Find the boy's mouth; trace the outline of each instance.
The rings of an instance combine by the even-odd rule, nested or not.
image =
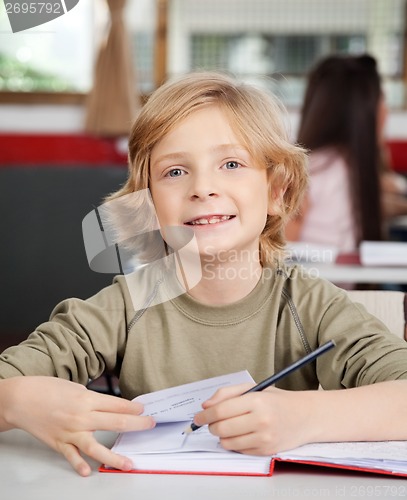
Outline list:
[[[235,215],[211,215],[209,216],[204,216],[193,219],[185,223],[185,224],[194,226],[197,225],[203,225],[214,224],[224,222],[229,220],[235,217]]]

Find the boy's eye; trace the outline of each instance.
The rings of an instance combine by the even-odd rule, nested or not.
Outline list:
[[[241,166],[238,162],[234,161],[230,161],[226,162],[225,165],[224,165],[226,169],[237,169]]]
[[[166,175],[166,176],[171,177],[178,177],[183,175],[184,173],[182,169],[178,168],[172,168]]]

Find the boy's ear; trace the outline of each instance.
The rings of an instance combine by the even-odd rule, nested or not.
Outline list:
[[[270,182],[270,179],[268,182],[268,190],[269,196],[267,213],[272,216],[277,215],[281,215],[283,212],[284,200],[284,196],[287,188],[280,183]]]

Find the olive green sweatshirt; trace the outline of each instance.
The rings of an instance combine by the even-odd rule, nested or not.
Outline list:
[[[135,310],[128,286],[130,280],[125,276],[117,277],[113,284],[87,300],[69,299],[62,302],[54,310],[49,321],[40,325],[24,342],[3,352],[0,356],[0,378],[24,375],[43,375],[56,376],[84,384],[108,371],[118,374],[122,396],[132,398],[140,394],[219,375],[247,369],[257,383],[331,339],[336,342],[336,347],[311,364],[295,372],[276,385],[281,388],[293,390],[316,389],[319,384],[326,389],[337,389],[364,385],[386,380],[407,379],[407,343],[389,332],[381,322],[366,312],[362,305],[352,303],[345,292],[324,280],[312,278],[302,267],[282,267],[277,269],[265,268],[262,277],[251,293],[240,301],[228,305],[216,306],[203,305],[185,293],[173,299]],[[157,293],[166,287],[164,280],[154,286]]]

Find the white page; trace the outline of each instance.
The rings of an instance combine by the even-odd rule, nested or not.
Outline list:
[[[144,411],[143,415],[153,416],[157,423],[182,421],[185,422],[193,419],[194,414],[202,410],[202,403],[213,395],[217,389],[228,386],[244,383],[254,383],[253,379],[247,371],[242,371],[195,382],[174,387],[142,395],[137,397],[133,401],[141,402],[144,406]]]
[[[172,453],[156,455],[152,454],[129,454],[126,456],[133,461],[134,469],[149,472],[156,471],[161,472],[165,471],[178,472],[192,472],[203,473],[208,472],[212,474],[222,473],[247,474],[251,473],[258,474],[267,475],[270,468],[270,457],[256,456],[245,455],[229,451],[224,453],[204,452]]]
[[[346,442],[324,443],[317,443],[309,444],[284,452],[278,454],[278,456],[286,458],[307,458],[312,457],[325,459],[325,458],[348,461],[348,459],[363,460],[386,460],[407,462],[407,441],[385,441],[383,442]]]
[[[162,423],[158,425],[153,429],[145,431],[129,432],[121,434],[114,446],[113,450],[118,453],[125,454],[146,454],[179,453],[195,451],[204,451],[225,453],[229,453],[221,447],[218,438],[210,433],[206,425],[193,433],[183,434],[185,427],[185,422],[176,422],[174,423]]]
[[[318,462],[329,463],[335,465],[345,465],[367,469],[385,470],[395,473],[407,473],[407,441],[381,441],[379,442],[351,442],[317,443],[309,444],[284,452],[278,454],[277,456],[289,460],[304,460],[310,462]]]

